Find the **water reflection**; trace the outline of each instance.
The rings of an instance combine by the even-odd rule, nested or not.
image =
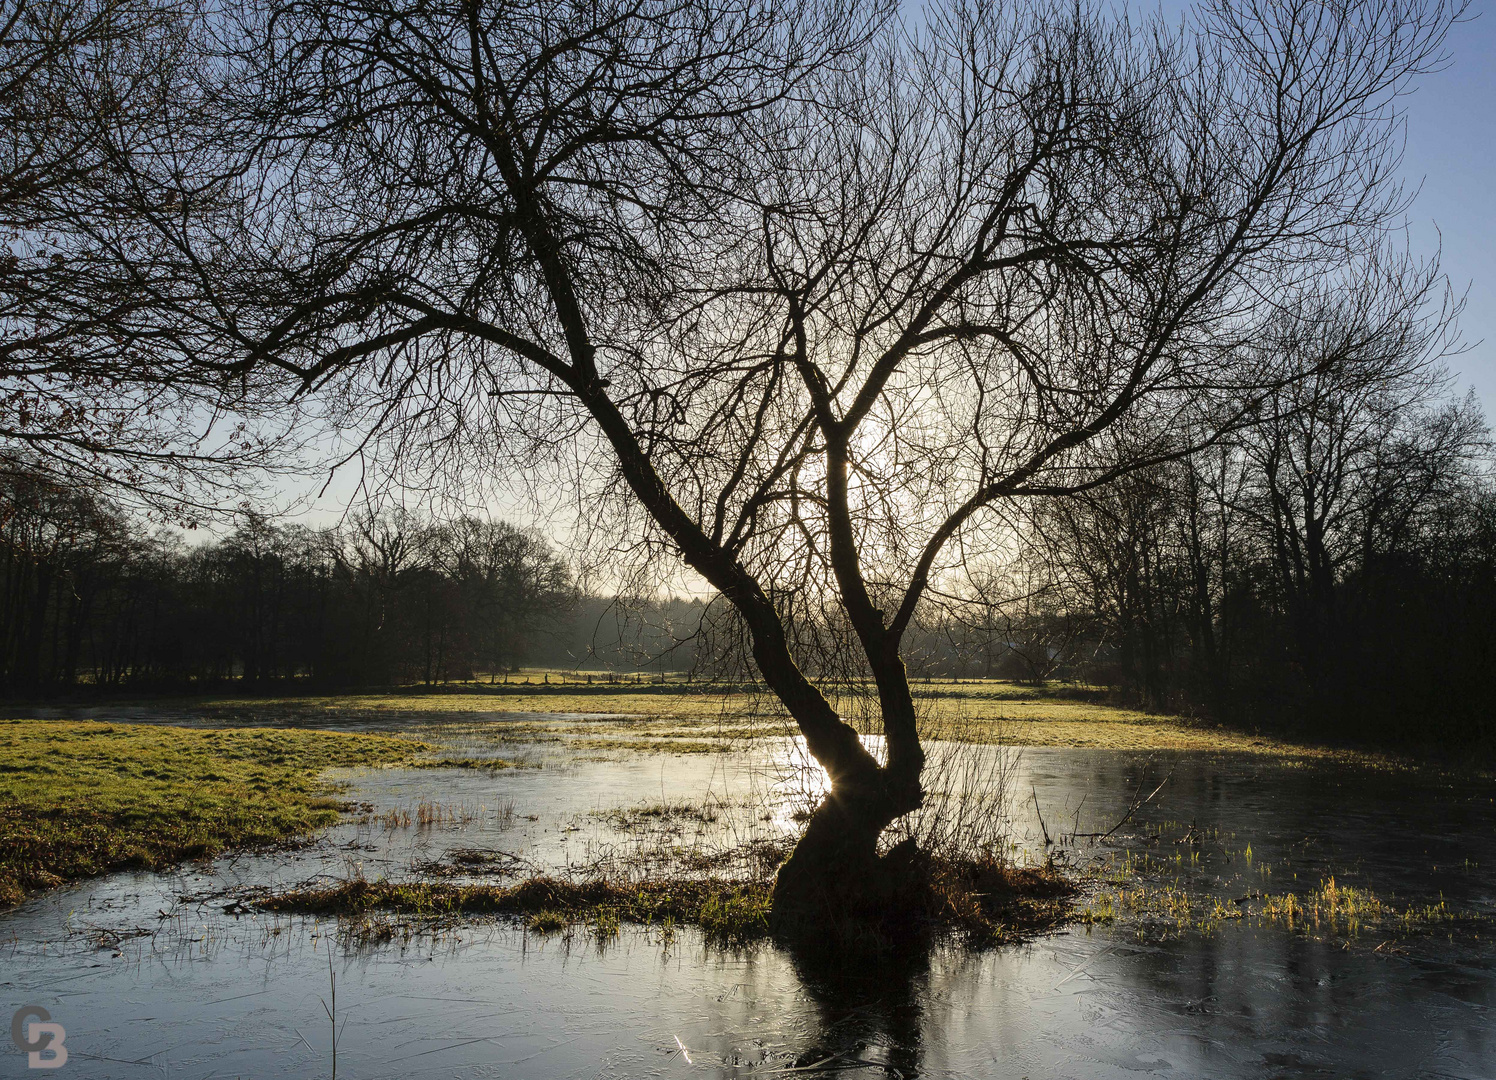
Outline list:
[[[786,953],[795,978],[817,1010],[810,1045],[800,1052],[792,1067],[807,1071],[822,1070],[828,1073],[860,1068],[873,1069],[891,1077],[914,1077],[922,1074],[924,1002],[928,994],[931,956],[930,949],[905,949],[893,954],[851,956],[802,946]]]

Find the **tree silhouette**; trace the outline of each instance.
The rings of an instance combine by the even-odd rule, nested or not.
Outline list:
[[[455,479],[548,466],[573,480],[595,528],[672,554],[712,585],[740,616],[758,672],[792,715],[832,785],[776,886],[775,916],[788,923],[885,903],[900,885],[877,845],[887,825],[921,805],[924,755],[901,649],[920,604],[998,536],[1014,500],[1081,492],[1196,450],[1256,420],[1264,400],[1305,373],[1250,344],[1307,289],[1392,271],[1414,302],[1428,290],[1424,272],[1385,258],[1385,233],[1404,203],[1394,183],[1399,93],[1441,59],[1442,37],[1458,11],[1441,0],[1213,0],[1176,28],[1045,0],[1009,6],[952,0],[907,26],[890,7],[817,0],[770,6],[739,0],[356,0],[256,0],[212,16],[193,90],[167,104],[149,151],[120,149],[120,181],[71,217],[105,256],[34,302],[39,309],[111,310],[114,352],[150,358],[141,375],[267,425],[297,410],[355,435],[359,451],[390,468]],[[882,744],[867,745],[801,663],[829,627],[840,627],[876,689]]]

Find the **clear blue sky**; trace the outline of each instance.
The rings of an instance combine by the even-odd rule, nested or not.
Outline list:
[[[1496,4],[1473,7],[1466,21],[1455,27],[1448,44],[1452,59],[1447,70],[1425,77],[1407,102],[1408,126],[1404,170],[1409,183],[1421,186],[1409,216],[1413,251],[1427,256],[1442,247],[1442,266],[1458,293],[1468,291],[1467,307],[1460,325],[1471,350],[1450,361],[1461,385],[1474,387],[1482,399],[1488,418],[1496,422]]]

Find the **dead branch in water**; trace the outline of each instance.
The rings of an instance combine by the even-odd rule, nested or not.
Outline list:
[[[1121,819],[1104,833],[1076,833],[1072,834],[1075,838],[1083,837],[1093,839],[1100,842],[1110,838],[1113,834],[1130,820],[1137,811],[1154,799],[1172,777],[1175,769],[1171,768],[1169,772],[1165,777],[1145,798],[1135,799]],[[1141,793],[1141,780],[1138,788]]]

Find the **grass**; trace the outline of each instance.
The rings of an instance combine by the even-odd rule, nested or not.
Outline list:
[[[789,718],[772,696],[748,687],[715,687],[680,682],[588,685],[534,682],[492,686],[467,684],[439,689],[413,688],[396,692],[324,696],[212,697],[174,704],[214,717],[273,721],[286,718],[316,720],[332,716],[455,724],[499,711],[527,713],[525,718],[499,724],[484,723],[480,735],[513,740],[563,740],[581,749],[691,753],[720,751],[736,741],[792,734]],[[1230,751],[1283,758],[1385,761],[1378,756],[1288,741],[1105,703],[1095,688],[1061,686],[1035,687],[997,680],[933,680],[912,685],[915,698],[927,704],[959,703],[960,730],[933,723],[927,735],[1024,746],[1152,750]],[[853,702],[842,702],[844,713],[854,712]]]
[[[577,924],[588,925],[601,940],[615,935],[621,922],[649,925],[693,924],[701,927],[709,939],[718,944],[741,945],[768,936],[770,886],[765,882],[734,882],[707,880],[659,880],[622,884],[599,880],[575,882],[540,875],[511,886],[446,884],[427,882],[397,883],[357,879],[326,888],[293,891],[258,901],[263,909],[278,912],[337,916],[355,921],[375,910],[416,917],[503,915],[518,917],[533,931],[552,934]]]
[[[20,902],[26,890],[54,886],[118,868],[157,868],[185,859],[211,856],[226,849],[271,844],[308,833],[336,821],[343,805],[320,775],[330,767],[400,763],[431,746],[390,736],[247,728],[216,730],[76,721],[0,720],[0,905]]]
[[[1429,932],[1453,926],[1477,928],[1492,925],[1492,918],[1481,913],[1457,911],[1450,908],[1442,898],[1437,902],[1400,907],[1368,890],[1340,884],[1332,876],[1316,889],[1301,897],[1293,893],[1263,896],[1260,906],[1246,910],[1246,916],[1288,927],[1340,936],[1355,936],[1364,931],[1380,934]]]
[[[592,816],[604,818],[616,828],[624,830],[637,829],[652,821],[664,821],[685,819],[707,824],[718,822],[724,804],[709,802],[699,804],[681,801],[591,811]]]
[[[491,915],[511,917],[535,933],[550,934],[585,926],[600,943],[616,936],[623,923],[663,929],[670,935],[678,925],[696,925],[709,943],[736,947],[767,939],[771,932],[773,870],[777,861],[750,880],[673,875],[621,882],[598,876],[580,880],[539,875],[510,886],[354,879],[333,886],[299,889],[256,900],[257,905],[272,912],[337,916],[347,937],[362,941],[387,940],[399,934],[408,938],[420,928],[410,921],[394,925],[371,918],[382,913],[439,926],[445,920]],[[952,936],[975,948],[1024,941],[1075,920],[1074,886],[1053,864],[1020,868],[991,855],[969,861],[931,860],[926,888],[916,904],[877,924],[863,921],[823,929],[827,936],[853,937],[865,947],[889,948],[904,940]]]
[[[532,932],[543,934],[559,933],[571,925],[566,915],[561,912],[545,909],[532,914],[527,923],[527,928]]]
[[[448,756],[433,758],[416,758],[400,763],[406,768],[434,769],[452,768],[494,772],[520,768],[541,768],[538,763],[518,762],[493,757]]]
[[[936,927],[959,936],[969,945],[983,946],[1019,942],[1056,929],[1075,920],[1075,885],[1052,862],[1036,866],[1021,866],[988,853],[971,860],[932,859],[930,867],[926,918]]]
[[[1444,901],[1401,906],[1366,889],[1340,883],[1332,876],[1307,893],[1253,893],[1232,900],[1204,895],[1176,883],[1149,882],[1138,879],[1150,864],[1129,859],[1126,867],[1113,871],[1088,900],[1075,920],[1085,925],[1108,925],[1128,919],[1141,937],[1168,937],[1191,931],[1211,935],[1224,923],[1240,921],[1248,925],[1269,925],[1319,938],[1347,942],[1368,936],[1388,944],[1391,940],[1456,930],[1478,934],[1496,924],[1489,914],[1451,909]]]

